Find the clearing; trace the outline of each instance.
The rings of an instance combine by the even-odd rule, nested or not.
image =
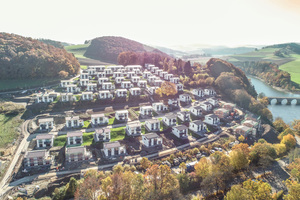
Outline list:
[[[22,122],[22,120],[18,118],[20,117],[14,115],[10,115],[0,114],[0,149],[5,148],[5,150],[8,146],[10,144],[16,139],[18,138],[19,134],[19,133],[17,130],[17,129],[20,125]]]
[[[42,79],[23,79],[11,80],[13,79],[7,80],[0,80],[0,91],[10,90],[15,89],[25,89],[35,87],[43,86],[48,86],[52,84],[56,84],[61,79],[55,79],[51,78],[51,79],[44,78]]]

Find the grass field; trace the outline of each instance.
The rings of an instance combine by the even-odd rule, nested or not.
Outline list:
[[[64,146],[67,140],[67,135],[62,135],[60,136],[59,136],[54,139],[53,146]]]
[[[80,58],[87,58],[84,55],[84,54],[86,50],[89,45],[90,44],[80,44],[82,45],[77,45],[65,46],[65,48],[68,52],[73,53],[75,57]]]
[[[111,140],[109,141],[113,142],[111,141],[123,140],[125,137],[125,128],[126,128],[124,125],[123,127],[113,128],[111,130]]]
[[[10,80],[0,80],[0,91],[6,90],[17,89],[25,89],[29,88],[42,86],[46,86],[59,80],[60,79],[47,79],[43,78],[45,79],[36,79],[32,80],[28,79]]]
[[[292,57],[296,59],[295,60],[284,64],[279,67],[279,69],[289,72],[291,76],[291,80],[299,84],[300,84],[300,55],[294,54],[292,54]]]
[[[19,134],[16,130],[16,129],[22,122],[22,120],[18,120],[18,117],[14,116],[9,116],[2,114],[0,114],[0,148],[6,148],[8,144],[11,144],[14,140],[15,138],[16,140]]]
[[[82,146],[89,146],[93,143],[94,137],[93,136],[94,132],[86,132],[88,133],[83,133],[83,142]]]

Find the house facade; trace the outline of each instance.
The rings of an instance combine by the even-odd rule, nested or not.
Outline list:
[[[168,126],[176,126],[177,124],[177,115],[172,113],[168,113],[170,114],[167,114],[164,116],[162,118],[163,123]]]
[[[27,168],[39,166],[44,166],[51,165],[53,161],[53,159],[50,155],[48,150],[44,149],[43,150],[39,150],[27,151],[24,157],[24,167]]]
[[[65,152],[66,162],[76,162],[80,161],[89,160],[91,157],[91,153],[87,151],[85,146],[76,146],[74,147],[66,147]]]
[[[180,95],[179,96],[179,100],[184,103],[189,104],[187,103],[191,103],[192,99],[191,99],[190,95],[186,94],[182,94]]]
[[[152,116],[152,112],[153,110],[152,106],[141,106],[140,109],[140,115],[147,116]]]
[[[126,128],[126,134],[129,136],[137,136],[141,135],[141,123],[139,122],[129,122],[131,123],[127,123]]]
[[[83,133],[80,131],[73,131],[71,132],[67,132],[67,145],[81,145],[83,142]]]
[[[125,146],[121,145],[119,141],[115,141],[113,142],[107,142],[103,143],[103,148],[104,156],[108,158],[112,157],[125,156],[126,154],[126,150]]]
[[[54,119],[52,118],[45,118],[41,119],[38,119],[39,129],[42,131],[48,131],[52,129],[53,129],[54,125]]]
[[[36,142],[37,148],[43,148],[52,147],[53,145],[53,138],[54,138],[52,134],[40,134],[36,136]]]
[[[191,108],[191,112],[194,116],[198,117],[202,116],[202,107],[200,106],[195,106]]]
[[[127,97],[127,89],[119,89],[115,90],[115,93],[116,97]]]
[[[73,116],[69,117],[65,117],[66,125],[67,128],[73,128],[82,127],[84,125],[84,121],[79,118],[79,116]]]
[[[111,137],[110,130],[109,128],[103,128],[99,129],[100,128],[96,129],[95,130],[94,137],[94,141],[97,142],[106,142],[110,141]]]
[[[207,128],[205,124],[200,120],[196,120],[189,123],[189,130],[193,131],[195,133],[203,133],[207,131]]]
[[[153,132],[151,131],[155,132],[160,131],[160,121],[157,119],[148,119],[150,120],[146,120],[145,123],[145,127],[148,131]]]
[[[165,105],[161,102],[155,102],[157,103],[152,103],[152,107],[154,111],[158,112],[167,111],[167,106]]]
[[[216,126],[219,125],[220,121],[220,120],[217,115],[211,114],[207,114],[209,115],[205,115],[205,119],[204,122],[208,124]]]
[[[91,117],[91,122],[92,126],[101,125],[108,124],[109,120],[108,117],[107,117],[103,114],[92,114]]]
[[[184,122],[186,122],[190,121],[190,112],[188,111],[184,111],[176,113],[178,114],[178,118]]]
[[[183,139],[187,139],[188,137],[188,128],[184,125],[180,125],[172,127],[172,133],[178,138]]]
[[[128,110],[118,110],[120,111],[116,111],[115,114],[115,118],[119,121],[127,121],[128,119]]]

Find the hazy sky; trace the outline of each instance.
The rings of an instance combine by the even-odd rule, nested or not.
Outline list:
[[[35,38],[45,38],[79,44],[89,39],[102,36],[121,36],[151,45],[169,46],[184,44],[202,44],[235,46],[248,44],[259,45],[288,42],[300,42],[300,0],[294,0],[147,0],[81,0],[6,0],[1,2],[0,23],[0,32],[14,33]]]

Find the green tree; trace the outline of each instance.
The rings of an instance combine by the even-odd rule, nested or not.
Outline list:
[[[246,155],[240,150],[232,150],[230,153],[230,162],[233,167],[235,170],[239,170],[248,166],[249,162],[249,161]]]
[[[275,129],[280,133],[282,132],[289,127],[282,119],[283,118],[278,118],[280,117],[276,118],[274,122],[273,123]]]
[[[78,183],[77,185],[77,180],[73,177],[72,176],[69,182],[66,187],[66,196],[67,198],[71,198],[74,197],[75,192],[76,192],[77,187]]]
[[[240,185],[233,185],[231,188],[231,189],[226,195],[224,199],[227,200],[242,200],[240,199],[248,200],[252,199],[251,194],[251,192],[245,189]]]
[[[295,147],[296,143],[297,143],[296,140],[294,136],[290,134],[283,136],[283,139],[281,140],[281,144],[285,144],[285,145],[287,149],[288,150],[289,150],[294,147]]]
[[[179,167],[181,171],[181,173],[185,173],[185,172],[187,168],[186,164],[184,163],[186,162],[182,162],[179,166]]]
[[[140,163],[143,169],[145,170],[149,167],[151,166],[151,161],[147,160],[149,159],[145,157],[142,157],[142,159]]]

